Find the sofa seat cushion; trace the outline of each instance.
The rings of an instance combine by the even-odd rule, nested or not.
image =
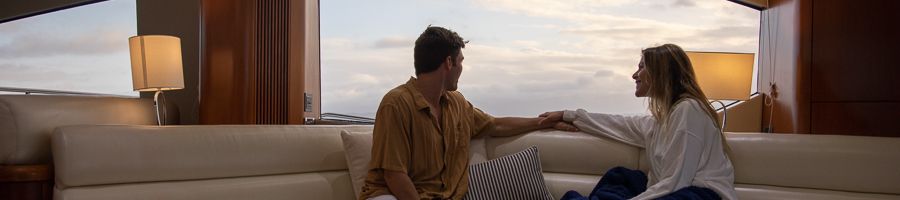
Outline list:
[[[141,183],[106,185],[72,188],[55,191],[56,200],[112,200],[116,199],[151,200],[159,199],[176,200],[211,199],[221,200],[242,199],[288,200],[301,199],[329,199],[350,200],[354,199],[353,195],[342,189],[350,187],[348,174],[344,171],[334,171],[336,172],[313,173],[244,177],[235,178],[200,180]]]
[[[567,191],[573,190],[583,194],[589,194],[593,188],[600,180],[602,176],[596,175],[574,174],[545,172],[543,175],[548,188],[555,199],[560,199]]]
[[[783,199],[805,199],[828,200],[900,200],[900,196],[895,195],[868,193],[862,193],[828,190],[782,187],[761,185],[739,184],[735,185],[739,199],[744,200],[760,200]]]

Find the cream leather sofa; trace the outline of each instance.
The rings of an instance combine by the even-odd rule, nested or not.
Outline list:
[[[57,129],[52,138],[56,175],[55,199],[77,200],[130,199],[355,199],[344,155],[340,130],[363,131],[371,130],[371,126],[183,126],[165,127],[143,126],[70,126]],[[728,134],[736,170],[736,185],[740,199],[900,199],[900,138],[746,133]],[[610,140],[581,133],[553,131],[537,131],[525,135],[501,138],[487,138],[483,143],[486,156],[492,158],[516,152],[532,145],[538,146],[548,189],[558,198],[570,188],[587,194],[605,170],[615,166],[646,169],[647,165],[640,149]]]
[[[0,165],[48,164],[51,160],[50,149],[50,136],[54,129],[59,126],[86,124],[121,124],[144,125],[157,124],[152,100],[135,98],[64,95],[0,95]]]

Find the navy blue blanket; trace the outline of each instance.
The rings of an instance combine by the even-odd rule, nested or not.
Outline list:
[[[623,200],[632,198],[643,192],[647,189],[647,177],[642,171],[636,170],[632,170],[622,167],[616,167],[607,171],[588,196],[583,196],[575,191],[568,191],[560,200]],[[721,198],[713,190],[694,186],[689,186],[657,199],[668,200],[720,200]]]

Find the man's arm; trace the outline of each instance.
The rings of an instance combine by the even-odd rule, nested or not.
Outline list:
[[[399,200],[418,200],[419,198],[418,193],[415,188],[415,187],[410,178],[406,173],[386,170],[384,170],[384,177],[387,184],[388,188],[392,194]]]
[[[520,134],[536,130],[554,127],[561,130],[570,131],[578,131],[578,129],[564,122],[556,120],[553,124],[543,119],[546,117],[531,118],[511,117],[503,117],[499,118],[494,118],[494,125],[483,131],[492,136],[496,136],[500,137],[511,136]],[[539,122],[544,121],[544,124]]]

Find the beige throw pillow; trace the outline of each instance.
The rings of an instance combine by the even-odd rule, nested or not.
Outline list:
[[[371,152],[373,135],[371,131],[365,132],[353,132],[345,130],[342,130],[341,135],[345,152],[345,158],[346,158],[352,185],[356,196],[358,198],[365,183],[365,179],[367,175],[369,162],[371,159]]]

